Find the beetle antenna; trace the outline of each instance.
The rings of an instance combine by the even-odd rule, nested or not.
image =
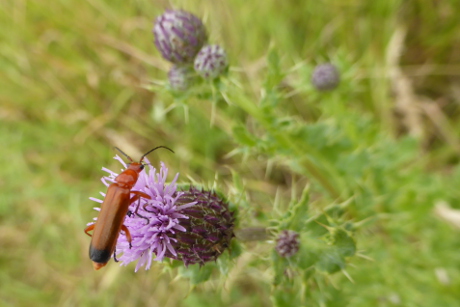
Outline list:
[[[171,149],[165,146],[159,146],[157,147],[156,147],[152,149],[146,153],[141,157],[140,162],[142,162],[145,157],[152,152],[160,148],[163,148],[168,150],[172,152],[173,153],[175,152]]]
[[[129,161],[133,162],[132,158],[130,157],[125,153],[117,147],[113,147],[126,157]]]

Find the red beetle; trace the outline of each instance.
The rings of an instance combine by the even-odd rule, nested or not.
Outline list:
[[[115,249],[118,237],[121,230],[124,232],[131,247],[131,236],[127,227],[123,224],[125,217],[128,213],[128,209],[130,205],[141,198],[150,199],[150,196],[140,191],[131,191],[136,183],[140,173],[144,168],[143,159],[150,153],[159,148],[164,148],[173,152],[170,148],[163,146],[159,146],[144,154],[138,162],[134,162],[131,158],[118,148],[114,147],[123,154],[130,162],[125,170],[115,178],[115,182],[109,185],[108,189],[96,222],[85,228],[85,233],[92,237],[89,250],[89,254],[90,258],[93,262],[94,269],[98,270],[106,265],[113,253],[115,259]],[[88,233],[93,230],[93,235]]]

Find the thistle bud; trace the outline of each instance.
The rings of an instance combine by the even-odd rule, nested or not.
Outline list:
[[[176,91],[185,91],[189,88],[193,81],[193,79],[195,74],[191,66],[181,66],[175,65],[169,70],[168,75],[169,83],[172,89]]]
[[[156,20],[153,30],[154,36],[154,42],[159,51],[165,59],[175,64],[181,64],[192,63],[195,56],[207,40],[206,30],[201,20],[196,16],[188,12],[181,10],[167,10],[164,14],[160,15]]]
[[[166,256],[175,259],[182,260],[187,267],[190,264],[198,263],[203,264],[209,261],[215,261],[224,251],[228,247],[233,236],[234,218],[233,212],[229,211],[228,203],[217,194],[211,191],[200,190],[192,186],[178,199],[178,205],[182,204],[195,203],[195,205],[182,210],[181,213],[189,218],[180,224],[187,230],[185,232],[177,233],[174,238],[178,240],[172,244],[177,252],[177,256],[166,253]]]
[[[339,73],[336,67],[333,64],[327,63],[316,66],[313,72],[311,79],[312,84],[317,90],[322,91],[326,91],[334,89],[339,85],[340,79]]]
[[[224,49],[218,45],[207,45],[202,48],[197,55],[194,62],[194,67],[196,72],[201,76],[206,79],[212,79],[216,78],[224,72],[228,65],[227,55]]]
[[[300,245],[299,235],[297,232],[289,230],[283,230],[280,234],[277,240],[277,244],[275,248],[279,255],[286,258],[290,257],[294,255],[298,252]]]

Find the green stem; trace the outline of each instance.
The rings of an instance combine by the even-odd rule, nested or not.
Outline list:
[[[266,228],[260,227],[252,227],[248,228],[238,229],[234,230],[235,237],[240,241],[244,242],[255,241],[265,241],[270,239],[271,238]]]

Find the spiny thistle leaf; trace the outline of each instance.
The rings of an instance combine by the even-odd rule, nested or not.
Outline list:
[[[254,136],[247,131],[247,129],[241,126],[234,126],[232,130],[234,138],[238,142],[242,145],[251,147],[256,146],[257,142]]]
[[[284,77],[284,74],[281,69],[280,60],[278,53],[275,49],[271,49],[268,53],[267,58],[268,74],[267,72],[266,78],[264,82],[264,87],[267,92],[270,92],[274,90],[282,81]]]
[[[273,285],[276,286],[281,284],[285,278],[285,272],[288,265],[288,261],[284,258],[279,255],[276,251],[273,251],[272,255],[273,267],[274,272]]]
[[[300,249],[295,258],[297,265],[300,269],[305,270],[313,266],[318,260],[318,254],[312,249],[308,246],[305,245],[306,242],[302,242]]]
[[[356,252],[356,244],[354,239],[349,235],[347,231],[344,230],[339,228],[336,228],[332,230],[332,237],[334,241],[334,245],[337,249],[337,250],[342,257],[349,257],[353,256]]]
[[[289,209],[285,216],[280,223],[279,229],[288,229],[300,232],[305,228],[305,222],[308,218],[308,214],[309,190],[309,184],[304,189],[302,193],[301,197],[298,201],[294,201],[290,203]]]
[[[241,255],[243,251],[240,243],[236,240],[232,240],[230,243],[230,247],[228,248],[230,259],[234,259]]]
[[[272,299],[275,306],[283,307],[290,306],[300,306],[300,295],[296,287],[292,286],[288,287],[289,286],[282,286],[284,287],[279,287],[275,289],[273,294],[272,295]]]
[[[315,273],[316,271],[315,267],[312,267],[303,271],[302,279],[304,284],[308,283],[308,282]]]
[[[192,265],[187,268],[186,267],[182,267],[179,269],[179,273],[181,276],[189,279],[192,285],[196,285],[202,283],[206,281],[210,278],[214,268],[215,268],[215,264],[209,263],[207,265],[201,266],[197,264],[196,265]]]
[[[346,264],[344,259],[340,254],[337,249],[333,248],[325,248],[319,255],[319,260],[316,265],[316,268],[321,271],[326,272],[330,274],[340,271],[340,270],[345,268]]]

